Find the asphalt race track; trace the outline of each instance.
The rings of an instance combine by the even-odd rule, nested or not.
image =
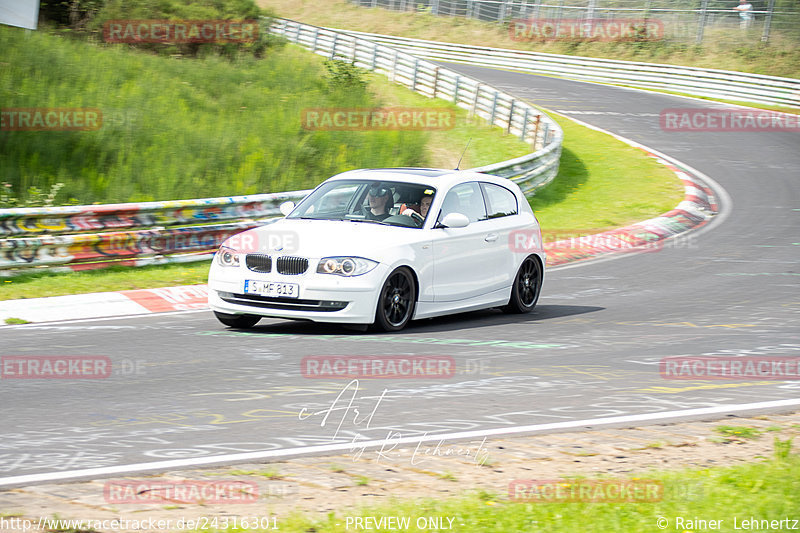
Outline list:
[[[717,181],[722,214],[701,230],[651,253],[630,254],[549,270],[537,311],[522,317],[487,311],[413,323],[403,334],[365,334],[334,327],[267,319],[251,332],[227,330],[208,311],[6,327],[2,327],[2,355],[97,355],[112,358],[113,376],[95,380],[3,380],[0,384],[0,486],[27,485],[46,480],[108,475],[217,461],[277,457],[293,452],[320,453],[330,450],[369,454],[380,451],[362,446],[369,441],[382,441],[387,461],[398,439],[445,436],[478,443],[486,432],[497,434],[522,426],[521,433],[608,424],[630,425],[758,411],[778,412],[800,406],[800,381],[691,381],[662,379],[657,362],[668,355],[800,356],[800,235],[800,132],[675,133],[660,130],[658,114],[664,108],[712,106],[698,100],[516,73],[449,65],[545,107],[624,136],[673,157]],[[300,359],[313,355],[404,355],[453,356],[458,373],[448,379],[360,380],[357,390],[345,380],[313,379],[301,376]]]

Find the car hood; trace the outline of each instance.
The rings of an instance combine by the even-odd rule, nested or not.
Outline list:
[[[256,245],[259,253],[278,253],[282,255],[295,255],[303,257],[354,256],[379,259],[385,249],[422,242],[428,237],[428,231],[423,229],[391,226],[365,222],[318,220],[282,219],[276,222],[239,234],[240,241]],[[244,249],[249,252],[252,247],[248,246]]]

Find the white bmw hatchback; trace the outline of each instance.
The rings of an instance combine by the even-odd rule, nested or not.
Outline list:
[[[402,330],[411,320],[495,307],[522,314],[535,308],[543,281],[545,260],[539,224],[518,185],[507,179],[469,171],[399,168],[348,171],[326,180],[295,206],[282,206],[288,216],[228,238],[215,255],[209,274],[209,303],[217,318],[228,327],[252,328],[263,316],[334,323],[369,324],[386,331]]]

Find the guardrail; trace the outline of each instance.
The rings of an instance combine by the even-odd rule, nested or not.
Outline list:
[[[72,271],[116,265],[139,266],[149,264],[207,259],[218,246],[231,235],[265,223],[266,219],[280,214],[279,205],[286,200],[298,201],[311,191],[305,190],[284,193],[176,201],[39,208],[1,209],[0,215],[0,269],[21,269],[67,265]]]
[[[628,61],[571,56],[439,42],[352,31],[347,31],[349,35],[371,40],[428,59],[551,75],[573,79],[679,92],[691,95],[767,104],[800,106],[800,80],[740,72]]]
[[[0,270],[7,274],[34,268],[81,270],[115,265],[138,266],[147,264],[204,260],[230,235],[269,222],[269,218],[279,214],[278,204],[288,200],[299,200],[311,191],[294,191],[281,193],[179,201],[43,208],[0,209]],[[563,134],[559,126],[547,116],[521,100],[479,81],[382,44],[340,32],[279,19],[270,30],[327,57],[348,60],[358,66],[387,74],[394,81],[424,95],[448,100],[531,144],[535,152],[518,158],[472,169],[512,179],[528,194],[550,182],[557,174]]]

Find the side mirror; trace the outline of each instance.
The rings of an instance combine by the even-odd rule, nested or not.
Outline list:
[[[469,224],[469,220],[467,216],[460,213],[454,212],[446,215],[441,222],[444,227],[453,228],[460,228],[465,227]]]
[[[281,213],[285,216],[291,213],[295,206],[295,203],[292,201],[287,201],[280,204],[279,209]]]

